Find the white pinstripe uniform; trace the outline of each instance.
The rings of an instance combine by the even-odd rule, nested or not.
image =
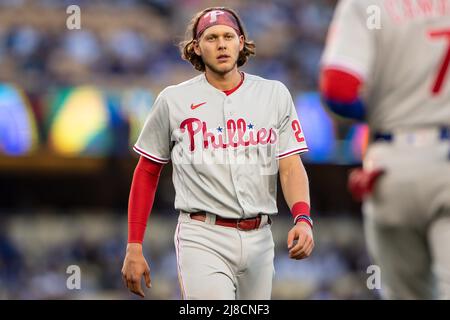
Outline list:
[[[175,237],[180,278],[184,297],[190,299],[237,299],[270,298],[273,269],[273,241],[267,216],[277,214],[276,195],[278,159],[307,151],[307,147],[291,96],[287,88],[281,82],[268,80],[245,73],[242,85],[229,96],[209,84],[204,73],[194,78],[178,85],[168,87],[159,94],[149,115],[134,149],[139,154],[157,162],[166,163],[171,159],[173,166],[173,181],[176,193],[175,200],[175,209],[181,213]],[[258,230],[246,231],[214,225],[215,217],[239,219],[256,217],[259,213],[263,215],[263,221]],[[191,219],[188,213],[207,212],[206,223]]]
[[[381,267],[382,291],[386,298],[429,298],[435,295],[431,280],[432,269],[439,280],[440,296],[450,298],[450,175],[449,146],[448,138],[450,123],[450,0],[344,0],[339,2],[330,30],[329,38],[322,61],[325,66],[342,69],[355,75],[365,82],[364,97],[368,122],[372,133],[388,139],[371,141],[363,163],[365,169],[381,168],[387,172],[377,182],[374,192],[364,203],[367,243],[374,260]],[[381,29],[369,29],[371,19],[380,12]]]

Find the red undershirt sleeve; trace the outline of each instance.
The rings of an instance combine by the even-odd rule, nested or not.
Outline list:
[[[358,97],[359,89],[361,85],[361,80],[349,73],[342,70],[335,69],[331,68],[326,68],[321,72],[320,90],[323,96],[328,100],[335,101],[341,103],[346,103],[350,104],[355,101]]]
[[[362,100],[359,96],[360,90],[363,84],[362,80],[356,77],[357,76],[346,71],[333,68],[326,68],[321,71],[320,87],[320,91],[324,102],[333,112],[341,116],[363,121],[365,120],[366,108]]]
[[[135,169],[131,186],[129,198],[128,213],[128,243],[142,243],[143,241],[148,218],[152,209],[155,195],[159,179],[163,164],[158,163],[141,156]]]

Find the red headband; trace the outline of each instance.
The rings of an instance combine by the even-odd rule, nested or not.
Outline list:
[[[236,31],[238,35],[242,35],[241,34],[236,18],[232,14],[227,11],[223,10],[213,10],[204,14],[199,20],[197,27],[196,38],[198,39],[206,29],[212,26],[217,25],[226,25],[232,28]]]

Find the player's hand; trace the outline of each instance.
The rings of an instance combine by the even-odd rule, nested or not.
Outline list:
[[[314,243],[312,230],[308,223],[303,221],[299,221],[288,233],[287,244],[289,251],[289,258],[298,260],[306,258],[310,256],[314,247]],[[297,240],[297,242],[294,246],[294,240]]]
[[[348,188],[354,200],[358,201],[362,201],[373,192],[375,184],[379,177],[386,172],[382,169],[377,169],[369,171],[365,170],[362,168],[356,168],[351,170],[348,179]]]
[[[151,288],[150,269],[143,255],[142,249],[142,245],[137,243],[131,243],[127,245],[126,254],[122,270],[122,276],[126,286],[132,292],[142,297],[146,297],[141,286],[141,281],[143,275],[144,277],[147,288]]]

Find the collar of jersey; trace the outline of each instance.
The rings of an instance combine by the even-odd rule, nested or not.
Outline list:
[[[246,76],[245,72],[241,71],[238,71],[241,73],[242,77],[242,79],[238,85],[234,88],[229,90],[225,90],[225,92],[222,90],[218,89],[209,83],[204,72],[202,75],[203,80],[207,85],[207,86],[214,90],[214,91],[219,93],[223,95],[225,97],[229,96],[235,93],[240,90],[247,81],[246,81],[248,77]],[[232,92],[227,95],[226,93],[227,91],[229,92]]]

